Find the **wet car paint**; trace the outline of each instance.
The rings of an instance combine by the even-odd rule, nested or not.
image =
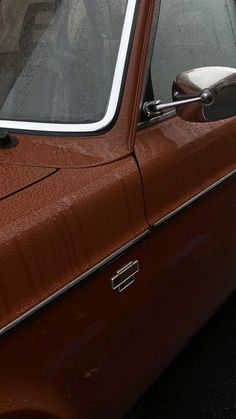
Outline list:
[[[49,304],[11,330],[1,336],[0,357],[1,384],[0,401],[0,414],[4,417],[18,417],[29,414],[42,418],[121,418],[166,367],[192,336],[235,289],[234,269],[235,177],[229,180],[155,230],[153,224],[185,201],[234,168],[235,153],[234,140],[234,121],[202,126],[187,125],[177,118],[137,131],[137,126],[155,1],[150,1],[140,2],[132,51],[119,114],[110,130],[100,135],[89,137],[69,137],[16,134],[20,144],[14,149],[0,151],[0,162],[16,173],[20,167],[33,166],[57,170],[34,185],[28,180],[28,186],[1,201],[0,255],[1,324],[3,328],[23,314],[110,256],[109,262]],[[139,260],[140,270],[132,286],[120,294],[112,290],[111,277],[131,260]],[[117,256],[115,252],[134,239],[139,241]],[[144,231],[146,236],[139,239]]]

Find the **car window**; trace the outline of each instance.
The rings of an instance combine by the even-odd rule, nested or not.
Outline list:
[[[127,0],[1,0],[0,5],[0,119],[5,120],[66,123],[77,123],[84,124],[98,121],[103,118],[108,104],[123,27],[127,4]]]
[[[186,70],[204,66],[223,66],[236,67],[236,0],[162,0],[158,25],[151,66],[151,77],[155,100],[156,98],[168,102],[171,98],[171,93],[172,83],[180,72]]]

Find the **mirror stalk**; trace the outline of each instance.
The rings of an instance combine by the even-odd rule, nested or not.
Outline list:
[[[173,102],[163,103],[160,101],[154,101],[146,102],[143,107],[143,111],[148,119],[162,116],[167,111],[175,110],[177,115],[184,120],[190,122],[213,122],[236,116],[236,68],[216,66],[210,67],[202,67],[180,73],[176,78],[173,84],[172,91]]]
[[[187,99],[183,99],[183,96],[180,96],[180,94],[175,94],[175,101],[167,103],[162,103],[162,101],[161,100],[155,101],[145,102],[143,106],[143,109],[145,114],[148,118],[159,117],[157,116],[162,116],[164,112],[169,110],[174,109],[179,106],[190,104],[196,102],[200,102],[205,106],[209,106],[213,104],[215,100],[215,96],[214,93],[207,89],[204,89],[199,96],[186,98]]]

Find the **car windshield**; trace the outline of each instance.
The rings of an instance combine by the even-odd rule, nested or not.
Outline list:
[[[100,121],[106,113],[110,97],[126,12],[128,0],[0,0],[0,120],[29,121],[51,123],[85,124]]]

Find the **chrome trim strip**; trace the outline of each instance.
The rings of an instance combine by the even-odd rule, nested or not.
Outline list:
[[[35,306],[5,326],[0,330],[0,336],[9,331],[33,315],[37,312],[45,307],[83,281],[100,269],[134,245],[149,234],[151,230],[145,230],[145,231],[133,239],[109,256],[103,260],[87,271],[76,278],[71,282],[60,289],[40,303]]]
[[[230,178],[236,174],[236,169],[235,169],[229,173],[208,187],[193,197],[177,208],[153,224],[152,226],[157,227],[159,226],[173,217],[181,211],[199,199],[218,186],[222,183]]]
[[[161,122],[174,117],[177,116],[177,115],[175,110],[173,110],[163,113],[163,115],[151,118],[150,120],[142,121],[138,123],[138,129],[140,130]]]
[[[137,243],[149,234],[150,234],[150,230],[145,230],[145,231],[130,241],[115,252],[97,264],[93,267],[76,278],[68,284],[63,287],[47,298],[43,301],[32,308],[5,326],[0,330],[0,336],[9,331],[30,317],[41,309],[42,309],[74,287],[86,279],[91,275],[119,256],[124,252]],[[157,227],[170,219],[199,199],[218,186],[222,183],[230,178],[236,174],[236,169],[235,169],[211,185],[207,188],[196,195],[174,210],[156,222],[151,226]]]
[[[23,121],[0,120],[0,127],[8,129],[28,131],[53,132],[58,133],[83,133],[87,132],[89,133],[101,130],[107,127],[112,121],[115,115],[118,104],[121,86],[125,67],[127,54],[128,50],[134,17],[136,8],[137,0],[128,0],[127,8],[122,32],[121,39],[114,75],[111,91],[106,113],[102,120],[94,123],[80,124],[72,124],[68,123],[64,124],[60,123],[47,123]]]

